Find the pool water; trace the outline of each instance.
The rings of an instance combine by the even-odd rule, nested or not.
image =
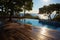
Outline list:
[[[60,31],[60,27],[58,27],[50,25],[40,23],[38,19],[19,19],[21,20],[17,20],[17,22],[24,24],[24,23],[27,24],[29,24],[33,26],[40,27],[48,27],[46,28],[56,30]],[[24,21],[25,20],[25,22]]]

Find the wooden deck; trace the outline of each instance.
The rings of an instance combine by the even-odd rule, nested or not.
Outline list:
[[[0,40],[60,40],[60,32],[54,30],[44,29],[35,27],[31,27],[31,29],[27,28],[28,27],[24,27],[21,25],[19,26],[18,24],[14,23],[6,25],[9,27],[7,27],[5,28],[0,30]],[[14,27],[11,27],[12,24]],[[8,25],[9,25],[10,26],[8,26]],[[16,28],[16,26],[17,26],[17,27]],[[21,28],[21,26],[22,26],[22,27]],[[29,25],[29,27],[30,27],[30,26]]]

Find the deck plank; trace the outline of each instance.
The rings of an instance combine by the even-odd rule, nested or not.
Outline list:
[[[27,29],[26,27],[20,27],[21,25],[19,26],[19,25],[16,25],[16,23],[13,23],[12,25],[11,24],[8,24],[9,26],[7,27],[7,29],[6,28],[0,30],[0,40],[60,40],[60,32],[59,31],[55,31],[55,30],[49,30],[49,29],[47,29],[45,30],[45,34],[41,28],[36,28],[31,26],[31,29]],[[18,26],[18,27],[15,27],[15,26]],[[10,27],[11,25],[12,27]],[[13,26],[12,25],[13,25]],[[14,27],[13,26],[14,26]],[[29,26],[30,27],[30,26]],[[13,27],[13,28],[12,27]],[[43,33],[42,32],[43,32]]]

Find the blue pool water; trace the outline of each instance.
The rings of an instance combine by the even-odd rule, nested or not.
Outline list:
[[[46,28],[56,30],[60,31],[60,27],[58,27],[50,25],[40,23],[38,19],[25,19],[25,24],[31,24],[32,26],[41,27],[48,27]],[[17,20],[17,22],[24,24],[24,19],[19,19],[21,20]]]

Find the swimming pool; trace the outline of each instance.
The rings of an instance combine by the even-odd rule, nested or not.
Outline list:
[[[41,22],[40,23],[38,19],[20,19],[20,21],[18,18],[17,22],[24,24],[25,23],[25,24],[29,24],[33,26],[40,27],[45,27],[49,29],[56,30],[60,31],[60,27],[58,27],[50,25],[44,24]],[[25,22],[23,21],[25,20]]]

